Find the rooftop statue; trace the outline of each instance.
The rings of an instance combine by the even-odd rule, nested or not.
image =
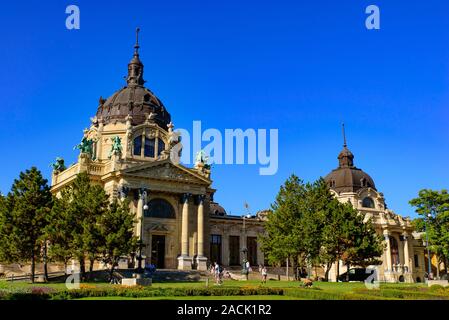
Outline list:
[[[200,150],[197,154],[195,163],[196,165],[200,164],[206,169],[210,169],[210,164],[208,164],[209,158],[205,152],[204,150]]]
[[[74,147],[74,151],[75,149],[79,149],[81,154],[87,154],[93,159],[94,159],[93,152],[93,141],[92,139],[88,139],[86,134],[78,145]]]
[[[112,138],[112,143],[111,150],[110,150],[108,158],[111,159],[112,155],[121,155],[122,151],[121,138],[117,136],[116,136]]]
[[[55,171],[60,172],[65,170],[66,168],[65,164],[64,163],[64,159],[59,157],[57,157],[55,161],[55,162],[50,165],[53,169]]]

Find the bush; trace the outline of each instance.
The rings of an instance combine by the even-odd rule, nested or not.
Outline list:
[[[138,298],[149,297],[182,296],[240,296],[263,295],[284,295],[284,290],[280,288],[258,287],[229,287],[207,288],[163,288],[141,287],[124,287],[120,286],[102,287],[98,287],[82,286],[81,289],[56,291],[50,288],[41,288],[37,287],[20,291],[12,291],[4,290],[0,291],[0,299],[9,300],[34,299],[44,299],[65,300],[92,297],[115,297],[113,296],[122,297]]]
[[[444,291],[445,289],[442,285],[436,284],[432,285],[431,285],[429,289],[432,292]]]

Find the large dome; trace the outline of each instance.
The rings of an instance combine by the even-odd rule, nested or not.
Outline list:
[[[373,179],[366,173],[362,170],[354,166],[353,160],[354,156],[351,151],[347,147],[345,142],[343,150],[340,153],[338,157],[339,163],[339,167],[335,169],[325,177],[325,180],[328,184],[330,188],[338,193],[345,192],[356,192],[361,189],[370,187],[376,191],[376,188]]]
[[[161,101],[148,89],[144,87],[145,80],[143,78],[144,66],[140,59],[138,50],[139,48],[138,40],[137,38],[134,55],[128,66],[127,86],[119,90],[107,99],[100,98],[99,104],[96,115],[96,118],[106,124],[117,121],[121,122],[125,122],[130,115],[132,125],[138,125],[144,123],[149,117],[163,129],[167,131],[167,125],[171,122],[171,117]]]
[[[142,124],[152,112],[155,122],[162,128],[167,130],[167,125],[171,122],[171,117],[160,100],[148,89],[139,85],[135,86],[127,86],[114,93],[112,96],[105,100],[101,100],[96,115],[97,119],[102,119],[104,124],[110,123],[116,121],[125,122],[128,116],[132,116],[132,124],[135,125]]]

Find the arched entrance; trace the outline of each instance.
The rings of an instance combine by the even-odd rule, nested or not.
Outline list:
[[[167,239],[168,230],[163,222],[153,227],[151,231],[151,263],[155,265],[157,269],[162,269],[166,267],[166,261],[165,261],[167,250]],[[175,211],[173,207],[167,200],[160,198],[156,198],[148,201],[148,209],[144,211],[144,216],[148,218],[169,219],[176,219],[176,215]]]

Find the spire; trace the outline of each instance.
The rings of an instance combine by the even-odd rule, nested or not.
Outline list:
[[[140,28],[136,28],[136,42],[134,46],[134,54],[132,59],[128,65],[128,71],[127,82],[128,86],[142,86],[145,82],[143,79],[143,71],[144,67],[141,61],[140,62],[139,51],[139,36]]]
[[[342,125],[342,132],[344,145],[343,143],[343,149],[340,153],[338,157],[339,163],[339,167],[353,167],[354,165],[353,161],[354,157],[354,156],[351,151],[347,148],[347,144],[345,130],[345,126],[343,122]]]
[[[345,126],[343,122],[342,124],[342,131],[344,143],[343,146],[345,149],[347,146],[345,131]]]
[[[139,44],[139,36],[140,28],[137,27],[136,30],[136,43],[134,47],[135,50],[134,55],[135,56],[139,56],[139,55],[138,51],[140,47]]]

